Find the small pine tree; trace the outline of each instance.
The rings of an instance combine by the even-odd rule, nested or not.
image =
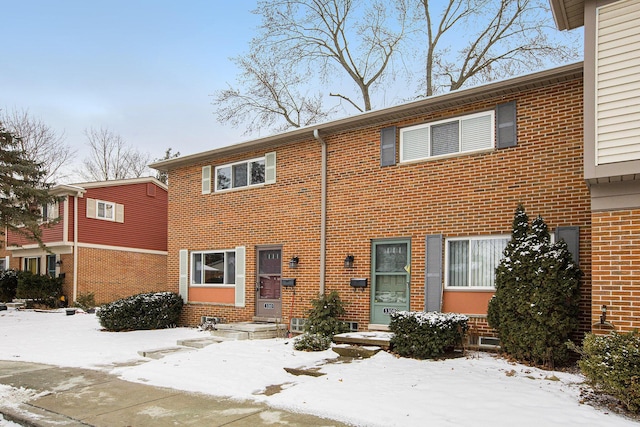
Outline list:
[[[294,344],[295,350],[310,351],[321,351],[329,348],[334,335],[349,331],[349,327],[345,322],[338,319],[346,314],[343,303],[341,300],[337,291],[332,291],[328,294],[320,294],[317,299],[312,300],[312,308],[308,313],[308,317],[305,322],[304,327],[304,334],[297,338]]]
[[[345,322],[338,319],[346,314],[343,303],[337,291],[332,291],[328,294],[322,294],[316,299],[312,300],[312,307],[306,320],[304,326],[304,331],[312,334],[316,334],[331,338],[335,335],[341,333],[348,332],[349,328]]]
[[[519,360],[549,366],[560,365],[567,362],[570,356],[569,350],[565,343],[577,327],[580,269],[574,262],[565,242],[561,241],[552,244],[547,226],[541,217],[535,218],[530,227],[524,208],[519,205],[514,216],[512,237],[505,250],[504,257],[496,269],[496,292],[488,306],[488,321],[490,326],[498,331],[501,341],[501,346],[504,351]]]

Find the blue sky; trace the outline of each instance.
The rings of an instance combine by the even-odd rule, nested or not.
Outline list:
[[[0,27],[0,109],[25,109],[55,129],[65,133],[66,142],[79,149],[77,163],[85,156],[82,150],[86,142],[83,132],[90,127],[106,127],[123,137],[128,144],[150,154],[152,159],[161,157],[169,146],[185,155],[244,140],[242,130],[220,125],[214,118],[211,94],[235,80],[236,71],[229,58],[247,51],[249,41],[259,23],[259,17],[249,12],[255,7],[255,1],[191,0],[184,1],[156,0],[0,0],[2,23]]]

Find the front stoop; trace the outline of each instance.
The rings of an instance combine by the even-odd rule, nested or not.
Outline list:
[[[210,345],[219,343],[226,340],[219,337],[211,337],[199,338],[179,340],[177,341],[177,345],[180,346],[189,347],[199,349],[206,347]]]
[[[280,337],[284,337],[287,328],[285,324],[273,323],[239,322],[241,323],[217,324],[215,326],[215,330],[211,331],[211,334],[215,337],[224,338],[230,340],[243,340],[268,339]]]
[[[366,346],[379,347],[385,350],[388,350],[390,346],[390,341],[394,333],[386,332],[355,332],[353,333],[346,333],[335,335],[332,340],[337,344],[343,344],[361,346]]]

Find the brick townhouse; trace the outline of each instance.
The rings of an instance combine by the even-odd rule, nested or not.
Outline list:
[[[605,333],[613,329],[624,331],[640,328],[640,0],[613,1],[591,0],[551,0],[557,27],[562,30],[584,27],[584,172],[583,176],[590,189],[592,264],[592,324],[594,332]]]
[[[421,100],[153,164],[156,169],[169,172],[168,286],[184,297],[183,324],[197,325],[203,316],[221,317],[226,321],[267,320],[287,323],[305,317],[311,300],[323,292],[337,290],[346,304],[347,320],[360,330],[385,328],[394,310],[438,310],[470,314],[474,337],[491,337],[486,321],[487,302],[493,294],[493,271],[510,236],[514,210],[522,202],[531,218],[541,214],[556,238],[565,238],[585,275],[582,282],[581,331],[591,330],[591,225],[590,192],[583,175],[583,66],[579,63]]]
[[[137,293],[166,290],[167,231],[167,186],[154,178],[143,178],[84,183],[54,186],[50,192],[60,197],[60,202],[42,208],[43,218],[48,220],[42,227],[42,238],[46,249],[16,233],[9,231],[6,237],[7,264],[14,269],[63,277],[63,293],[72,302],[80,295],[94,293],[97,304],[111,301]]]

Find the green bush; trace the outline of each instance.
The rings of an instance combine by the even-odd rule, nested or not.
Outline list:
[[[313,334],[307,332],[296,338],[294,342],[294,349],[302,351],[320,351],[327,350],[331,345],[332,339],[329,337],[318,334]]]
[[[17,289],[18,282],[17,273],[15,270],[5,270],[0,272],[0,302],[11,302],[15,298]]]
[[[626,333],[613,333],[607,336],[599,336],[592,334],[587,334],[583,340],[582,355],[579,365],[583,373],[593,387],[598,391],[613,396],[621,401],[629,411],[640,413],[640,336],[636,331]]]
[[[75,302],[74,301],[74,306],[81,308],[83,311],[88,312],[96,307],[95,297],[93,291],[88,293],[83,293],[79,294]]]
[[[391,314],[389,329],[394,334],[390,342],[391,349],[400,356],[421,359],[440,357],[462,343],[468,327],[468,316],[452,313],[426,312],[415,312],[399,311]]]
[[[145,330],[169,328],[177,325],[184,301],[178,294],[166,292],[158,293],[144,293],[121,299],[101,306],[96,314],[103,328],[110,331]]]
[[[319,295],[318,299],[312,300],[312,308],[308,313],[308,317],[304,324],[304,332],[331,338],[335,335],[341,333],[348,332],[350,327],[343,321],[338,319],[346,314],[343,303],[341,300],[337,291],[332,291],[328,294],[323,294]]]
[[[496,291],[488,306],[488,324],[499,333],[502,350],[517,360],[552,367],[570,362],[571,352],[565,344],[578,325],[579,282],[582,274],[578,266],[574,262],[565,242],[551,243],[548,229],[542,218],[538,217],[529,226],[529,220],[522,206],[518,206],[514,217],[512,237],[504,252],[504,257],[496,268],[495,283]]]
[[[27,271],[20,271],[17,275],[17,282],[16,297],[20,299],[30,300],[29,304],[41,304],[50,307],[58,307],[59,298],[62,294],[62,278],[53,278],[47,275],[37,275]]]

